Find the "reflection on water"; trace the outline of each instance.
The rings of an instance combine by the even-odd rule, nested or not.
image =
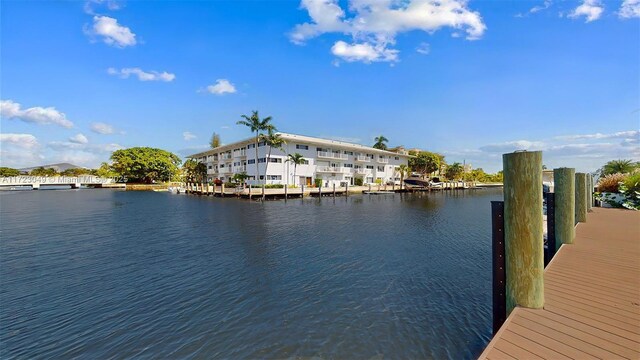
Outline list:
[[[3,192],[0,196],[0,358],[139,357],[273,358],[292,357],[346,358],[474,358],[488,341],[491,332],[490,201],[501,197],[500,189],[407,195],[370,195],[333,198],[259,202],[157,193],[98,190]]]

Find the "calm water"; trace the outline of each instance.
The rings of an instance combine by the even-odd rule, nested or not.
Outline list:
[[[0,192],[0,358],[277,358],[298,357],[378,359],[389,358],[473,358],[481,352],[491,334],[490,201],[501,198],[501,190],[478,190],[448,194],[394,195],[259,202],[147,192],[129,192],[102,190]]]

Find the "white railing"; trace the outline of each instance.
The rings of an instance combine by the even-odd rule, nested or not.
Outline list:
[[[234,157],[242,157],[246,156],[246,151],[235,151],[233,154]]]
[[[355,160],[361,162],[370,162],[370,158],[366,156],[358,155]]]
[[[80,176],[75,177],[65,176],[26,176],[4,177],[0,177],[0,185],[29,185],[34,184],[55,185],[59,184],[63,185],[68,184],[107,184],[116,182],[113,178],[106,178],[90,175]]]
[[[370,169],[365,169],[359,168],[361,169],[356,169],[356,174],[371,174],[372,172],[372,170]]]
[[[337,159],[341,159],[345,160],[348,158],[347,155],[341,153],[327,152],[322,151],[318,151],[317,154],[318,157],[328,158]]]
[[[316,172],[323,172],[338,173],[347,172],[349,168],[341,167],[323,166],[319,166],[316,168]]]
[[[389,159],[387,158],[382,158],[378,157],[377,162],[380,163],[385,163],[385,164],[389,162]]]
[[[220,159],[223,160],[227,160],[232,158],[232,155],[229,153],[224,153],[220,155]]]

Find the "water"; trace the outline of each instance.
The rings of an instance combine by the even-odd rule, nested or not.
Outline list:
[[[389,195],[259,202],[161,193],[81,189],[0,193],[0,358],[279,358],[298,357],[375,359],[390,358],[473,358],[481,352],[491,336],[490,201],[501,198],[501,189],[415,195]]]

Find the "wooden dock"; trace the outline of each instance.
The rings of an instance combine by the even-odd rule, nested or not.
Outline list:
[[[479,359],[640,359],[640,212],[628,210],[593,208],[586,223],[581,223],[577,226],[574,244],[566,244],[561,247],[544,271],[544,308],[536,310],[516,307],[481,355]]]

